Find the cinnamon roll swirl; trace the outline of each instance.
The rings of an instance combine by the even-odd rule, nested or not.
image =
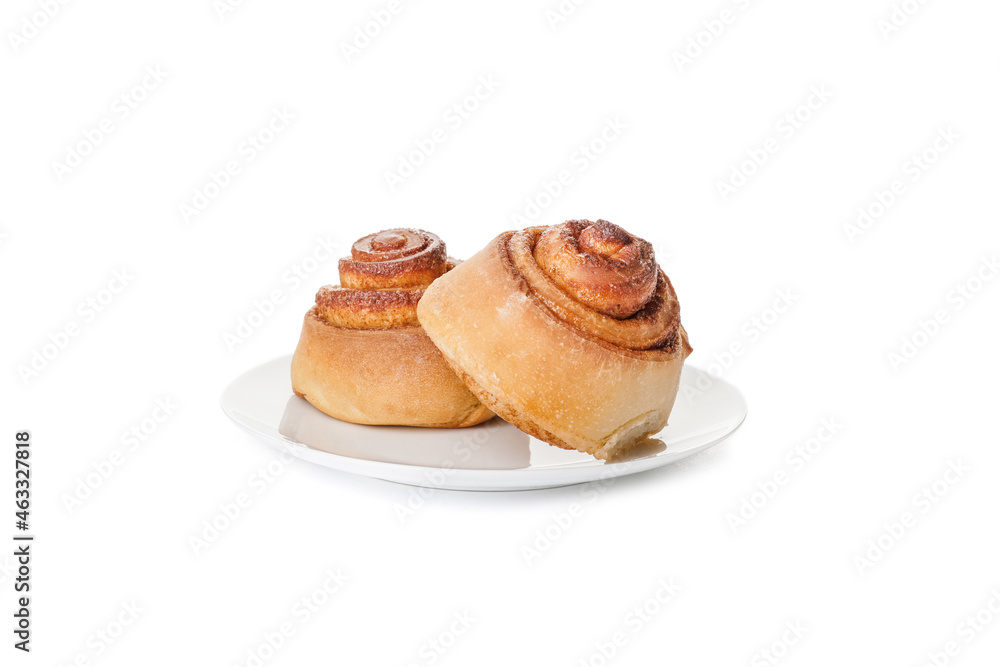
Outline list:
[[[299,343],[293,356],[291,370],[293,391],[327,414],[352,423],[438,427],[463,427],[481,423],[494,415],[465,386],[452,371],[421,328],[416,315],[416,307],[426,287],[458,264],[447,256],[445,244],[434,234],[421,230],[392,229],[363,237],[353,245],[351,256],[339,260],[340,286],[323,286],[316,295],[315,306],[306,314]]]
[[[559,225],[502,233],[480,252],[430,286],[416,308],[420,323],[454,370],[487,407],[526,432],[556,446],[584,451],[600,459],[611,458],[665,427],[677,394],[682,364],[692,350],[681,322],[678,300],[668,277],[657,265],[651,244],[606,221],[572,220]]]

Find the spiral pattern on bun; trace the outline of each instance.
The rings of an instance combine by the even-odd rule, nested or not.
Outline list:
[[[325,285],[317,292],[314,306],[306,313],[300,338],[291,362],[292,391],[326,414],[345,421],[361,424],[455,428],[475,425],[495,416],[478,400],[451,369],[420,325],[415,313],[427,287],[459,263],[447,256],[444,243],[434,233],[413,229],[391,229],[363,237],[353,244],[351,255],[339,260],[340,286]]]
[[[447,257],[445,244],[434,234],[423,230],[399,228],[383,231],[365,236],[353,244],[351,255],[339,261],[340,286],[325,286],[316,294],[316,310],[318,315],[331,325],[359,329],[377,329],[419,325],[416,315],[416,305],[428,285],[456,265],[456,261]]]
[[[680,325],[679,303],[668,278],[657,265],[652,245],[605,220],[574,220],[549,227],[532,227],[511,234],[507,245],[509,260],[541,301],[562,320],[606,342],[631,350],[669,349],[675,344]]]
[[[657,266],[651,244],[606,221],[573,220],[558,225],[503,232],[473,256],[429,286],[417,307],[420,324],[450,366],[485,406],[519,429],[555,446],[584,452],[611,461],[666,426],[677,395],[684,361],[692,350],[681,322],[678,300],[667,275]]]

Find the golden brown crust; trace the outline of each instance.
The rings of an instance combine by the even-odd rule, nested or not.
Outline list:
[[[339,268],[342,287],[352,289],[369,290],[425,287],[447,270],[446,247],[439,237],[423,230],[397,228],[376,233],[358,240],[352,247],[352,257],[340,259]]]
[[[360,329],[376,329],[419,325],[416,315],[416,305],[423,293],[423,289],[439,276],[458,265],[459,261],[447,256],[444,243],[434,234],[421,230],[397,228],[371,234],[360,239],[352,245],[352,256],[340,259],[341,286],[324,285],[317,293],[315,301],[318,315],[331,325]]]
[[[657,328],[653,346],[643,350],[627,324],[635,318],[645,326],[647,302],[633,317],[619,320],[588,307],[589,315],[577,300],[551,292],[559,287],[540,270],[523,272],[513,247],[517,233],[509,231],[427,289],[417,308],[420,323],[451,366],[486,406],[523,430],[554,445],[583,451],[603,460],[618,454],[665,426],[677,393],[683,361],[691,351],[669,280],[658,270],[657,292],[649,303],[661,296],[670,321]],[[627,344],[614,343],[616,336]]]
[[[670,282],[664,272],[658,268],[650,255],[655,283],[653,292],[629,317],[615,317],[590,307],[575,294],[560,286],[536,259],[536,246],[546,232],[546,228],[537,227],[503,234],[507,257],[512,271],[522,277],[531,291],[561,320],[580,330],[617,346],[637,350],[650,350],[669,347],[677,338],[677,330],[680,325],[679,304]],[[609,288],[605,293],[605,300],[615,300],[613,294],[621,293],[628,283],[626,279],[613,290]],[[645,287],[635,289],[636,293],[645,293]],[[595,285],[591,293],[600,292]]]
[[[323,286],[316,294],[316,306],[318,315],[331,325],[359,329],[377,329],[419,325],[416,315],[416,305],[423,293],[423,289],[387,290],[358,290],[332,286]]]
[[[626,319],[642,309],[653,296],[657,286],[657,269],[652,246],[644,240],[634,236],[608,221],[573,220],[546,228],[534,228],[540,232],[536,235],[528,230],[518,233],[532,237],[532,257],[546,276],[571,298],[598,312],[616,319]]]
[[[323,286],[315,297],[319,315],[335,326],[371,329],[418,325],[415,307],[425,287],[438,277],[455,266],[457,261],[447,257],[445,244],[435,234],[422,230],[398,228],[370,234],[353,243],[351,257],[341,258],[339,265],[341,286]]]
[[[351,257],[340,260],[342,286],[324,286],[316,294],[316,305],[306,314],[300,339],[292,361],[293,390],[323,412],[354,423],[440,427],[461,427],[479,423],[493,416],[457,378],[420,327],[415,310],[427,284],[459,263],[446,255],[445,246],[436,235],[421,230],[395,229],[369,235],[354,243]]]
[[[517,410],[500,397],[491,395],[485,388],[477,383],[474,378],[459,367],[453,361],[448,360],[449,365],[453,371],[474,394],[484,403],[483,397],[485,395],[490,404],[495,406],[494,412],[500,418],[516,427],[525,433],[560,448],[571,450],[575,448],[562,440],[554,434],[542,428],[526,417],[521,415]]]
[[[388,329],[354,329],[332,326],[319,316],[314,306],[305,316],[300,340],[292,360],[291,374],[293,390],[323,412],[344,421],[362,424],[455,428],[475,425],[491,418],[494,414],[476,398],[450,369],[430,340],[419,326]]]

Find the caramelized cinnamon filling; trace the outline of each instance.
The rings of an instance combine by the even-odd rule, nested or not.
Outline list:
[[[409,229],[392,229],[369,235],[360,239],[353,245],[351,257],[341,259],[339,265],[341,284],[345,288],[365,290],[425,287],[447,270],[447,258],[445,244],[435,235],[421,230]]]
[[[599,312],[617,319],[625,319],[637,313],[653,297],[657,283],[657,267],[652,246],[644,240],[633,236],[618,226],[604,220],[594,223],[584,220],[575,220],[547,228],[537,240],[533,253],[536,262],[554,282],[577,301]]]
[[[445,244],[433,233],[415,229],[391,229],[368,235],[354,243],[350,257],[341,258],[339,265],[341,286],[324,286],[316,295],[316,314],[332,326],[363,329],[388,328],[418,325],[416,306],[426,287],[435,279],[456,265],[456,261],[447,257]]]
[[[533,227],[512,234],[507,242],[509,258],[533,291],[557,317],[603,340],[628,349],[645,350],[671,347],[676,341],[680,325],[679,304],[667,277],[657,266],[651,244],[606,221],[575,220],[550,227]]]

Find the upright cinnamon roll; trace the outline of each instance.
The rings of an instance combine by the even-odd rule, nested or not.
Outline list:
[[[608,221],[573,220],[559,225],[503,233],[477,254],[430,285],[417,307],[419,322],[452,367],[486,406],[524,431],[555,446],[587,452],[600,459],[610,458],[665,427],[676,397],[682,365],[692,350],[680,321],[679,304],[669,279],[656,263],[652,246]]]
[[[458,264],[446,254],[445,244],[433,233],[411,229],[392,229],[363,237],[353,245],[351,256],[339,260],[341,286],[323,286],[317,293],[315,306],[306,313],[299,343],[292,359],[291,374],[293,391],[327,414],[352,423],[438,427],[463,427],[481,423],[494,415],[467,388],[452,371],[421,328],[416,316],[416,307],[427,286]]]

